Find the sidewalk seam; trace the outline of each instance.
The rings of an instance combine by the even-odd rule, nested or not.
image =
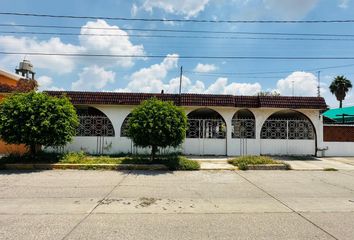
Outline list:
[[[100,200],[98,202],[84,218],[82,218],[67,234],[61,239],[63,240],[67,239],[72,232],[83,222],[90,216],[91,216],[93,212],[97,207],[101,205],[102,201],[104,201],[119,185],[128,177],[131,172],[130,170],[117,184],[113,187],[111,191],[110,191]]]
[[[334,239],[339,240],[339,239],[332,234],[327,231],[309,219],[300,213],[301,212],[296,211],[285,203],[268,192],[254,183],[250,180],[245,177],[238,172],[236,172],[239,176],[248,182],[252,185],[260,190],[278,202],[290,210],[294,213],[295,213],[306,221],[308,222],[328,235]]]

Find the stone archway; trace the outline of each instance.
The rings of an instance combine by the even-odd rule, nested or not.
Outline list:
[[[281,110],[270,115],[263,124],[260,132],[261,146],[261,154],[282,155],[314,155],[316,152],[316,131],[313,123],[307,116],[302,113],[292,110]]]
[[[223,117],[216,111],[212,109],[208,108],[200,108],[192,111],[187,115],[188,119],[188,123],[189,127],[186,134],[186,139],[184,145],[184,150],[186,154],[195,155],[226,155],[226,132],[227,128],[226,123]]]

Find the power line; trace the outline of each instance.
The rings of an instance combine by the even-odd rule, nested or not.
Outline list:
[[[229,59],[246,60],[250,59],[257,60],[354,60],[354,56],[346,57],[314,57],[315,56],[310,57],[296,56],[297,57],[267,56],[206,56],[191,56],[185,55],[187,56],[168,56],[168,58],[191,59]],[[0,51],[0,54],[7,55],[20,55],[43,56],[57,56],[80,57],[99,57],[122,58],[166,58],[166,55],[130,55],[108,54],[96,54],[74,53],[57,53],[35,52],[10,52]]]
[[[252,35],[268,35],[291,36],[311,36],[334,37],[354,37],[354,34],[342,34],[320,33],[293,33],[271,32],[260,32],[238,31],[221,31],[199,30],[189,30],[167,29],[157,29],[135,28],[128,28],[120,27],[119,29],[110,27],[98,27],[76,26],[70,26],[48,25],[40,25],[18,24],[0,24],[0,27],[15,27],[36,28],[40,28],[63,29],[83,29],[102,30],[118,31],[116,30],[130,31],[155,32],[162,32],[185,33],[200,33],[223,34],[229,34]]]
[[[205,19],[201,20],[195,19],[172,19],[150,18],[133,18],[119,17],[97,16],[88,16],[66,15],[42,14],[32,13],[10,12],[0,12],[0,15],[22,16],[27,17],[35,17],[58,18],[81,19],[101,19],[110,20],[133,21],[156,22],[174,22],[197,23],[263,23],[274,23],[278,24],[299,23],[303,24],[322,23],[354,23],[354,19],[346,19],[340,20],[342,19],[328,20],[217,20]]]
[[[354,39],[338,38],[288,38],[266,37],[239,37],[217,36],[189,36],[179,35],[181,36],[175,35],[153,35],[131,34],[110,34],[88,33],[75,33],[53,32],[39,32],[17,31],[0,31],[0,34],[13,34],[36,35],[40,35],[63,36],[89,36],[112,37],[128,37],[151,38],[171,38],[194,39],[221,39],[244,40],[272,40],[295,41],[354,41]]]
[[[218,76],[219,75],[252,75],[269,74],[273,74],[290,73],[294,72],[294,70],[282,71],[275,71],[255,72],[217,72],[207,73],[203,72],[193,71],[186,70],[185,72],[188,73],[201,75],[205,75],[205,74]],[[339,68],[351,67],[354,66],[354,64],[348,64],[344,65],[339,65],[323,67],[316,68],[312,69],[308,69],[298,70],[299,71],[312,72],[316,72],[320,70],[334,69]]]

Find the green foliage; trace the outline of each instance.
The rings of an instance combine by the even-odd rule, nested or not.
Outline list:
[[[20,163],[56,163],[60,161],[63,157],[63,154],[55,153],[39,152],[34,156],[28,153],[23,155],[13,154],[0,158],[0,162],[1,164]]]
[[[153,159],[159,147],[164,148],[169,146],[176,147],[182,143],[185,137],[187,126],[187,117],[183,110],[177,107],[171,102],[164,102],[152,97],[152,99],[144,101],[140,106],[134,109],[129,120],[127,129],[128,135],[133,141],[135,145],[142,147],[151,147],[152,151],[152,157]]]
[[[172,157],[161,163],[163,163],[171,170],[199,170],[200,168],[200,164],[198,161],[187,159],[186,157],[178,156],[176,157]]]
[[[41,152],[34,156],[29,154],[22,155],[11,155],[0,158],[0,169],[2,164],[21,163],[50,163],[73,164],[78,164],[85,165],[79,168],[82,169],[112,169],[112,170],[116,169],[118,165],[123,164],[135,164],[131,166],[130,165],[129,169],[142,169],[138,166],[141,165],[162,164],[166,166],[171,170],[199,170],[200,166],[199,162],[192,160],[186,158],[175,154],[161,155],[153,161],[146,155],[137,155],[121,157],[101,156],[97,156],[87,155],[83,152],[72,152],[63,154],[56,153]],[[98,166],[100,164],[110,164],[113,166],[106,166],[102,167]],[[154,169],[153,167],[150,169]]]
[[[249,165],[254,165],[273,164],[278,164],[281,162],[276,161],[271,158],[267,156],[242,156],[229,160],[228,162],[233,165],[238,167],[241,170],[247,170]]]
[[[335,168],[325,168],[322,170],[327,171],[339,171]]]
[[[30,93],[18,93],[6,98],[0,105],[0,135],[2,139],[11,144],[24,144],[30,147],[32,153],[35,153],[36,145],[51,146],[61,146],[71,141],[73,136],[76,134],[76,130],[79,123],[77,115],[74,107],[66,97],[60,98],[51,97],[44,93],[28,92]]]
[[[352,84],[350,80],[349,80],[343,76],[336,76],[329,87],[330,90],[332,94],[334,94],[339,102],[340,102],[340,106],[338,107],[342,108],[342,102],[345,98],[346,97],[346,93],[352,88]]]

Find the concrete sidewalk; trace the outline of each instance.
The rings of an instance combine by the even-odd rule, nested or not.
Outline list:
[[[342,160],[338,162],[338,158],[313,158],[315,159],[303,160],[291,160],[283,159],[282,161],[289,164],[293,170],[323,170],[330,169],[345,170],[350,171],[354,170],[354,161],[343,160],[348,158],[339,158]]]
[[[292,170],[318,170],[322,171],[323,170],[330,169],[345,170],[350,171],[354,170],[354,157],[329,157],[317,158],[309,157],[308,159],[304,158],[303,160],[292,160],[291,158],[283,157],[276,157],[276,159],[284,162],[290,165]],[[188,158],[199,161],[201,165],[201,170],[236,170],[237,168],[227,162],[227,161],[233,157],[213,157],[193,156]]]
[[[327,172],[323,171],[205,171],[183,172],[141,171],[95,171],[55,170],[51,171],[22,172],[0,171],[0,239],[52,240],[83,239],[147,239],[194,239],[198,240],[211,239],[267,239],[271,240],[296,239],[304,240],[311,239],[335,239],[352,240],[354,235],[354,171]]]

